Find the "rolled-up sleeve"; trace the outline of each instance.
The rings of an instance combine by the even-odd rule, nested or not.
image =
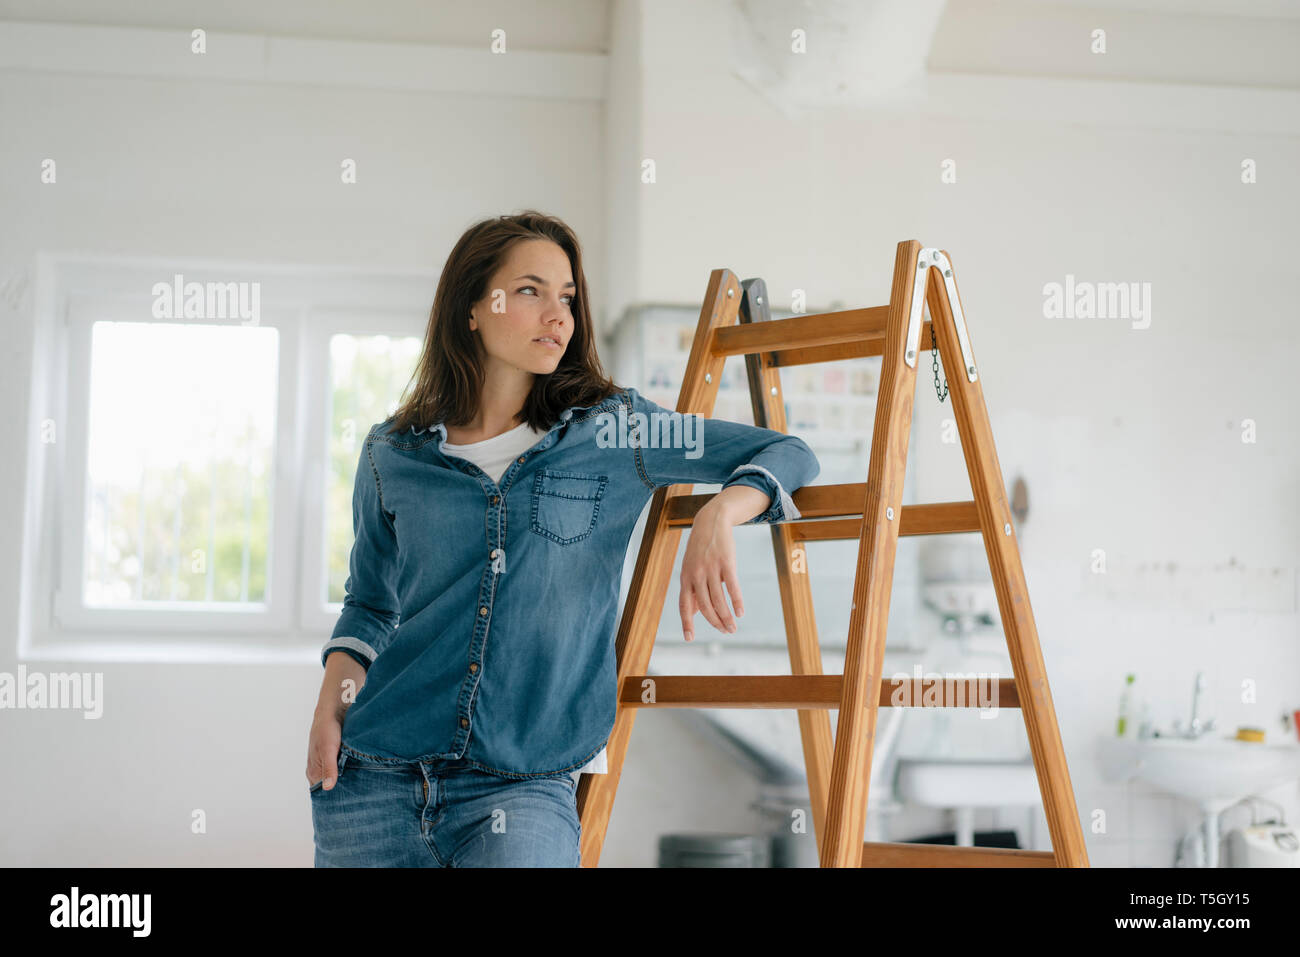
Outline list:
[[[345,596],[341,614],[329,640],[321,650],[322,666],[331,652],[344,651],[367,668],[389,643],[399,620],[399,604],[396,592],[397,543],[394,525],[383,507],[379,480],[370,455],[370,439],[368,435],[361,452],[355,476],[352,500],[354,540],[349,559],[349,575],[345,582]]]
[[[768,509],[745,524],[771,524],[801,517],[790,495],[819,475],[820,464],[810,447],[796,436],[760,427],[667,410],[628,387],[627,391],[632,405],[628,426],[639,434],[636,450],[638,469],[644,483],[653,488],[674,484],[701,483],[750,486],[768,494],[771,503]]]

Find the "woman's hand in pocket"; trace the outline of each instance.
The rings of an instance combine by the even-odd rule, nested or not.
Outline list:
[[[323,780],[324,790],[333,789],[337,779],[337,757],[340,752],[342,724],[341,716],[336,713],[328,713],[316,712],[310,731],[306,773],[309,785]]]
[[[306,774],[310,786],[321,780],[326,790],[332,789],[337,779],[337,759],[341,744],[341,734],[345,713],[365,682],[366,668],[347,653],[335,652],[326,657],[323,680],[310,732]]]

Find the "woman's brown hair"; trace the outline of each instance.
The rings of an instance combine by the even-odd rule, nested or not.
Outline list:
[[[602,369],[597,352],[579,241],[571,228],[558,218],[533,210],[482,220],[465,231],[451,251],[439,280],[417,368],[393,418],[389,432],[404,432],[411,426],[421,428],[441,422],[454,426],[468,425],[477,411],[484,379],[481,342],[468,323],[471,306],[488,294],[487,284],[516,242],[543,239],[557,243],[568,256],[577,294],[570,307],[574,320],[573,333],[554,373],[538,375],[520,413],[525,421],[540,432],[549,429],[566,407],[594,405],[620,389]]]

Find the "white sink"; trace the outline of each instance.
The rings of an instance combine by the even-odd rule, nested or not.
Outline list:
[[[1300,778],[1300,745],[1241,741],[1234,738],[1207,735],[1195,740],[1166,737],[1139,740],[1106,736],[1099,741],[1098,755],[1104,775],[1111,781],[1142,780],[1160,789],[1202,804],[1214,801],[1234,801],[1245,795],[1268,790]]]
[[[1020,762],[965,760],[921,760],[902,758],[898,764],[897,793],[906,801],[936,807],[990,807],[1040,804],[1041,799],[1033,763]]]
[[[969,847],[975,845],[975,813],[977,808],[1020,807],[1040,806],[1041,799],[1034,766],[1031,762],[990,759],[976,760],[948,760],[899,758],[895,791],[902,801],[951,810],[953,815],[956,845]],[[1033,815],[1026,821],[1027,847],[1035,847]]]

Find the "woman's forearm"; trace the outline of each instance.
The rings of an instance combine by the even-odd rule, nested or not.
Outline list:
[[[734,485],[723,489],[703,507],[717,512],[728,524],[735,525],[743,524],[767,510],[771,502],[768,495],[757,489],[744,485]]]
[[[347,709],[355,699],[366,679],[366,669],[346,652],[338,651],[327,655],[323,679],[316,709],[317,715],[331,715],[341,719]]]

